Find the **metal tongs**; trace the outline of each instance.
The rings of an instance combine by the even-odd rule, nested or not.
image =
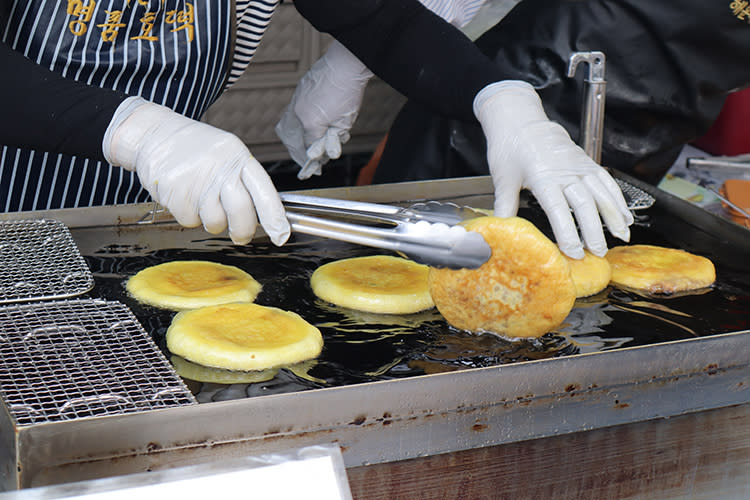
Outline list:
[[[465,220],[484,215],[470,208],[450,203],[431,201],[403,207],[364,202],[282,193],[281,198],[286,210],[292,229],[298,232],[394,251],[417,262],[434,267],[455,269],[479,267],[488,260],[491,254],[491,248],[481,234],[466,230],[458,224]]]

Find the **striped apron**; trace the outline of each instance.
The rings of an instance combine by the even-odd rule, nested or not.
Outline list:
[[[64,76],[93,85],[114,89],[164,105],[197,120],[222,92],[232,63],[235,23],[234,0],[12,0],[8,25],[0,28],[0,34],[7,45],[41,65]],[[134,173],[91,159],[4,147],[0,152],[0,212],[35,210],[142,202],[150,199]]]

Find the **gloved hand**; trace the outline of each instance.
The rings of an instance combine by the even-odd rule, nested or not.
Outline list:
[[[597,256],[605,256],[607,248],[602,226],[602,220],[613,235],[625,241],[630,239],[629,225],[633,223],[633,217],[617,184],[607,171],[588,157],[581,148],[574,144],[563,127],[549,120],[545,113],[540,99],[531,84],[519,81],[504,81],[488,85],[477,94],[474,101],[474,112],[481,125],[487,140],[487,155],[490,171],[495,187],[495,215],[505,217],[516,215],[519,205],[520,190],[525,187],[532,192],[546,213],[561,251],[572,258],[584,258],[583,245]],[[575,215],[583,239],[582,243],[570,209]]]
[[[321,174],[322,166],[330,160],[340,158],[342,145],[350,139],[350,131],[357,117],[367,83],[373,75],[351,52],[338,42],[333,42],[326,54],[318,60],[302,78],[298,84],[292,99],[275,128],[277,135],[287,148],[293,160],[302,167],[297,177],[302,180]]]
[[[117,109],[105,133],[103,144],[104,157],[112,164],[136,172],[142,184],[156,201],[166,207],[180,224],[187,227],[196,227],[202,223],[207,231],[214,234],[219,233],[228,227],[231,240],[238,245],[250,241],[257,228],[256,212],[265,231],[276,245],[282,245],[289,237],[290,227],[277,191],[262,165],[252,156],[242,141],[234,135],[198,121],[190,119],[163,106],[151,103],[139,97],[132,97],[125,100]]]

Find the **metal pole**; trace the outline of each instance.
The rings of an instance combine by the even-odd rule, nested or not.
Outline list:
[[[599,51],[577,52],[572,54],[569,60],[568,77],[574,77],[579,63],[588,63],[588,74],[584,81],[584,98],[581,119],[579,144],[587,154],[599,164],[601,160],[601,153],[602,149],[606,86],[605,73],[605,54]]]

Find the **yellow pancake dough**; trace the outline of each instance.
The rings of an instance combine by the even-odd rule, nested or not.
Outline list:
[[[127,281],[126,288],[137,300],[154,306],[178,311],[213,305],[235,302],[254,302],[262,287],[251,275],[236,267],[205,261],[173,261],[143,269]]]
[[[233,303],[180,312],[174,317],[166,334],[167,346],[171,353],[201,365],[232,370],[264,370],[317,357],[322,350],[323,340],[320,331],[293,312],[251,303]]]
[[[616,285],[642,290],[656,294],[672,294],[677,292],[701,289],[709,286],[716,280],[715,267],[709,259],[682,250],[648,245],[625,245],[611,248],[605,256],[612,268],[611,282]]]
[[[173,355],[170,360],[176,371],[183,378],[195,381],[207,383],[226,384],[244,384],[262,382],[270,380],[274,378],[278,372],[277,368],[255,371],[237,371],[205,366],[193,363],[179,356]]]
[[[571,268],[571,274],[576,290],[576,295],[578,298],[587,297],[598,293],[606,288],[609,284],[612,272],[611,267],[606,258],[597,256],[591,253],[587,250],[584,250],[584,259],[575,259],[565,256]]]
[[[311,277],[310,284],[315,295],[324,300],[340,306],[366,312],[386,314],[409,314],[432,308],[434,304],[429,292],[428,281],[429,267],[403,258],[383,255],[344,259],[328,263],[317,268]]]
[[[452,326],[462,329],[477,332],[488,331],[512,338],[540,336],[561,324],[573,307],[576,297],[576,292],[568,262],[555,244],[530,222],[521,218],[480,217],[465,222],[465,229],[481,233],[492,249],[492,255],[486,263],[474,270],[431,269],[429,276],[430,291],[439,311]]]

